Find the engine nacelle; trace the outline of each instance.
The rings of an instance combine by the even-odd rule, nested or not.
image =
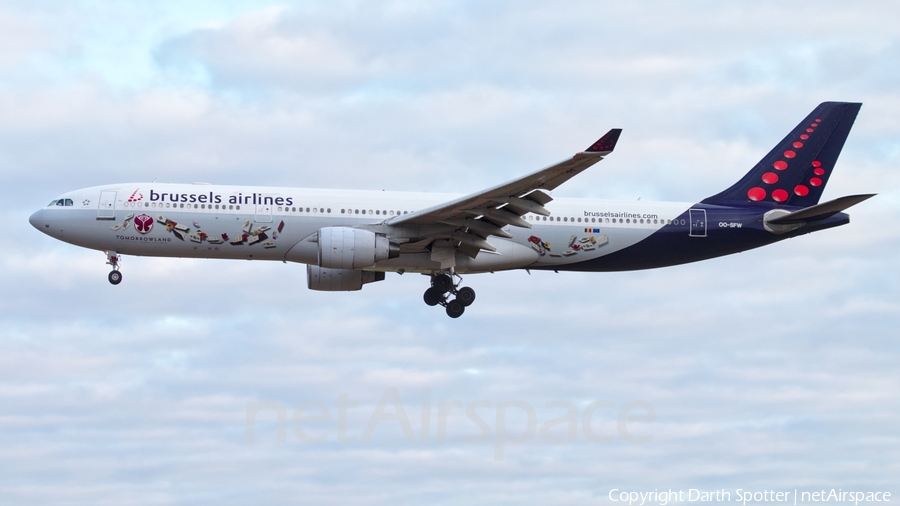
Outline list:
[[[353,291],[360,290],[364,284],[385,280],[385,272],[370,272],[357,270],[324,268],[312,265],[307,265],[308,288],[311,290],[324,291]]]
[[[318,230],[318,266],[333,269],[360,269],[370,267],[380,261],[398,257],[400,253],[399,245],[390,241],[387,237],[367,230],[357,229],[346,227],[328,227]]]

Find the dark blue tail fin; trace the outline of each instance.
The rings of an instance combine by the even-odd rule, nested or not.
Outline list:
[[[792,206],[805,207],[817,205],[862,103],[825,102],[821,104],[738,182],[722,192],[703,200],[703,203],[725,205],[758,202],[778,203]]]

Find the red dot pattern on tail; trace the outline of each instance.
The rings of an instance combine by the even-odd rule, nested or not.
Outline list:
[[[760,201],[766,198],[767,192],[763,188],[759,187],[753,187],[748,192],[748,198],[753,201]]]
[[[752,201],[764,201],[770,194],[772,199],[777,202],[786,202],[790,196],[789,192],[782,188],[776,188],[769,194],[763,187],[752,187],[747,194],[748,199]],[[796,150],[802,149],[804,145],[803,141],[807,141],[821,122],[822,118],[816,118],[803,133],[799,135],[799,140],[791,143],[792,148],[784,151],[783,158],[788,159],[796,158],[797,154]],[[780,179],[777,173],[769,171],[764,173],[761,177],[763,183],[767,185],[775,185]],[[793,190],[793,194],[800,197],[809,196],[810,190],[806,184],[797,184]],[[820,161],[816,160],[812,162],[815,176],[823,176],[825,172]],[[784,159],[773,162],[773,167],[778,171],[784,171],[788,169],[788,162]],[[809,180],[809,186],[817,187],[822,185],[822,178],[814,177]]]
[[[789,198],[788,192],[783,189],[777,189],[772,192],[772,197],[774,201],[780,202],[784,202]]]

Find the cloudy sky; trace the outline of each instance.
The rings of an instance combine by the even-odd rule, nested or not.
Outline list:
[[[900,468],[900,288],[896,271],[900,262],[900,6],[888,1],[714,2],[448,2],[90,1],[0,0],[0,213],[7,228],[0,268],[0,504],[611,504],[609,490],[890,491],[898,501]],[[103,183],[148,180],[469,193],[568,157],[614,126],[625,130],[615,154],[555,192],[555,196],[697,201],[735,182],[817,104],[828,99],[864,103],[824,198],[876,191],[879,196],[852,209],[851,225],[733,256],[664,270],[607,274],[500,273],[466,277],[479,301],[457,321],[421,303],[426,277],[396,274],[357,293],[309,293],[302,265],[125,257],[123,285],[108,285],[103,254],[63,244],[32,230],[26,217],[62,192]]]

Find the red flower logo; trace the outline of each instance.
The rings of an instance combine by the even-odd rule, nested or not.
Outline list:
[[[142,214],[134,217],[134,226],[137,231],[141,234],[147,234],[152,229],[153,223],[153,218],[146,214]]]

